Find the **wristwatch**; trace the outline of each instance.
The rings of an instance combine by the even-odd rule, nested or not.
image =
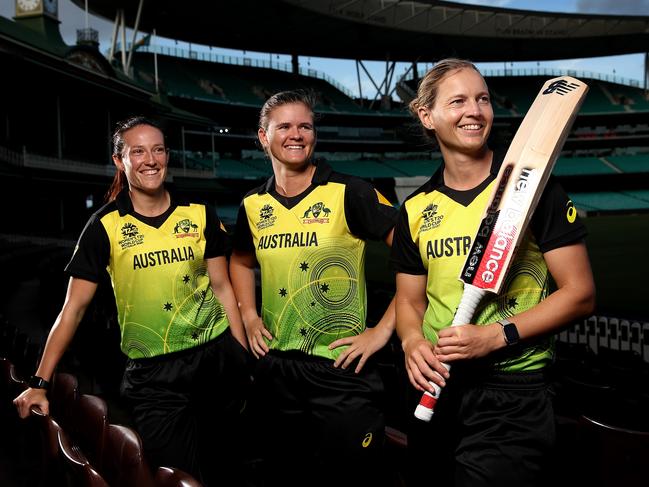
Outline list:
[[[516,325],[512,322],[505,318],[496,321],[502,326],[503,331],[504,339],[507,345],[510,346],[517,344],[519,340],[519,334]]]
[[[49,390],[50,384],[49,382],[42,378],[38,376],[31,376],[29,380],[28,381],[28,387],[33,388]]]

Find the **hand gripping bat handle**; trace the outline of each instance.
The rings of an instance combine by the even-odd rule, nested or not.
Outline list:
[[[487,291],[469,284],[465,284],[463,294],[451,326],[470,323],[474,313],[483,296],[485,295]],[[415,410],[415,417],[426,422],[430,421],[433,415],[435,405],[441,392],[441,387],[432,382],[429,382],[434,389],[433,393],[425,391],[420,400]],[[444,367],[450,371],[450,364],[443,363]]]

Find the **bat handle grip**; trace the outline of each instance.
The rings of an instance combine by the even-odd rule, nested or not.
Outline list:
[[[452,322],[452,326],[470,323],[474,313],[483,296],[487,293],[485,290],[469,284],[465,284],[463,294]],[[434,389],[433,393],[426,391],[423,394],[415,410],[414,414],[416,418],[426,422],[430,421],[434,413],[434,408],[441,392],[440,386],[431,381],[429,382]],[[444,367],[450,371],[450,365],[443,362]]]

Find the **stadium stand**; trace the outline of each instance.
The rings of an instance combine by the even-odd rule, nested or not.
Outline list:
[[[649,154],[636,154],[632,155],[614,155],[608,156],[605,158],[622,171],[620,172],[629,173],[645,173],[649,172]]]
[[[609,192],[575,193],[570,193],[571,198],[577,207],[587,212],[618,211],[645,210],[649,210],[649,190],[637,190],[635,191],[614,192],[610,191]]]
[[[370,110],[360,106],[348,96],[324,80],[277,70],[248,66],[192,60],[162,55],[158,59],[159,77],[164,80],[163,89],[170,98],[187,98],[212,103],[223,103],[233,105],[261,106],[266,99],[275,92],[290,89],[306,89],[314,91],[318,95],[319,103],[316,107],[319,111],[326,112],[361,114],[376,114],[377,110]],[[153,84],[154,76],[153,69],[154,65],[153,54],[136,53],[135,57],[136,79]]]
[[[565,176],[607,174],[613,174],[621,172],[614,167],[613,167],[604,160],[599,158],[591,158],[583,157],[575,158],[559,157],[552,173],[558,176]]]

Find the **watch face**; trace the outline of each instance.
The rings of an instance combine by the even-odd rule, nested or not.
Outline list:
[[[519,335],[515,323],[508,323],[503,326],[503,328],[507,344],[512,345],[517,343],[519,339]]]
[[[18,7],[23,11],[28,12],[37,9],[40,3],[40,0],[17,0],[17,7]]]

